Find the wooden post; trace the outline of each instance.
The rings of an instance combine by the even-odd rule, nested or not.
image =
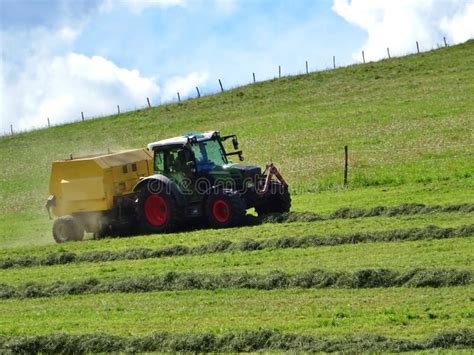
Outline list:
[[[120,108],[118,104],[117,107],[118,114],[120,114]]]
[[[308,67],[308,61],[306,61],[306,74],[310,73],[309,72]]]
[[[198,97],[199,99],[201,97],[200,92],[198,87],[196,87],[196,89]]]
[[[82,111],[81,113],[82,121],[84,121],[84,115]]]
[[[346,186],[348,181],[348,147],[346,144],[344,147],[344,186]]]
[[[447,44],[446,37],[443,37],[445,47],[449,46]]]
[[[149,99],[147,96],[147,99],[148,107],[151,108],[151,104]]]
[[[253,73],[253,83],[256,83],[255,73]]]
[[[279,64],[279,78],[281,78],[281,67]]]
[[[333,68],[336,69],[336,65],[335,56],[333,56]]]
[[[48,128],[50,128],[50,121],[49,117],[47,118]]]
[[[221,90],[221,92],[224,92],[223,86],[221,80],[222,79],[219,79],[219,83]]]
[[[417,53],[420,53],[419,49],[419,45],[418,41],[416,41]]]
[[[389,60],[391,57],[390,52],[388,46],[387,48],[387,52]]]
[[[178,102],[181,102],[180,94],[181,93],[177,92]]]
[[[362,56],[364,65],[366,63],[365,60],[365,54],[363,49],[362,52]]]
[[[13,137],[13,128],[12,124],[10,126],[11,130],[11,134]]]

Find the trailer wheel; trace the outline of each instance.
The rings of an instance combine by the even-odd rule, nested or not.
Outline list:
[[[159,233],[173,230],[179,226],[181,221],[181,213],[180,213],[176,202],[173,196],[165,193],[154,194],[146,189],[142,189],[139,194],[138,217],[143,229],[148,232]]]
[[[262,203],[256,206],[255,209],[259,216],[274,213],[284,213],[289,212],[291,205],[291,197],[287,187],[281,185],[279,182],[273,181]]]
[[[238,194],[219,192],[221,193],[211,195],[207,201],[206,210],[210,225],[214,228],[225,228],[239,225],[242,221],[246,213],[246,206],[244,201]]]
[[[66,215],[56,219],[53,225],[53,237],[57,243],[61,243],[71,241],[79,241],[83,240],[84,234],[84,229],[77,219],[70,215]]]

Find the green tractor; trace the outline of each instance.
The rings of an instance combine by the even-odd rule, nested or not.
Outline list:
[[[269,164],[263,172],[259,167],[229,162],[228,156],[238,156],[239,160],[244,161],[236,135],[222,136],[216,131],[201,133],[188,133],[182,136],[164,140],[148,144],[148,149],[153,152],[153,175],[141,179],[134,189],[136,196],[136,219],[144,230],[155,233],[172,230],[181,225],[185,220],[189,221],[195,218],[205,218],[213,228],[223,228],[239,225],[243,220],[247,209],[254,208],[259,215],[288,212],[291,205],[291,199],[286,182],[273,164]],[[235,151],[228,153],[224,148],[223,142],[230,140]]]

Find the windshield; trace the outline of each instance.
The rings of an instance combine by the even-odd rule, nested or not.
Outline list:
[[[195,156],[196,162],[199,167],[210,165],[216,165],[221,166],[227,163],[227,160],[225,156],[221,145],[219,141],[215,140],[206,140],[208,141],[203,141],[192,144],[192,150]]]

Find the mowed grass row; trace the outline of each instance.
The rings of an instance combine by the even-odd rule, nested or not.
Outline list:
[[[451,228],[442,228],[430,225],[424,228],[417,228],[367,232],[359,232],[343,235],[290,237],[276,237],[269,239],[246,239],[234,242],[222,239],[190,247],[179,244],[155,249],[145,248],[132,248],[121,251],[99,251],[79,253],[51,253],[44,256],[35,257],[29,256],[14,258],[0,259],[0,269],[41,266],[61,265],[75,263],[99,262],[123,260],[156,259],[166,257],[189,255],[199,255],[240,251],[245,252],[268,249],[280,249],[317,247],[350,244],[386,242],[393,242],[470,237],[474,235],[474,224]]]
[[[323,336],[334,338],[347,335],[376,334],[398,338],[418,339],[439,332],[453,331],[472,327],[472,295],[474,290],[472,286],[449,288],[338,289],[312,290],[294,289],[265,291],[261,290],[230,289],[209,291],[201,290],[170,292],[89,295],[57,297],[48,299],[0,300],[0,335],[42,335],[58,332],[73,334],[94,333],[98,331],[118,335],[146,335],[152,332],[187,332],[196,333],[209,332],[220,334],[233,331],[265,329]]]
[[[428,337],[414,340],[397,338],[391,338],[373,334],[367,334],[359,336],[350,336],[333,339],[316,336],[277,332],[270,329],[260,329],[255,331],[230,332],[220,335],[209,333],[180,333],[156,332],[140,337],[118,336],[102,333],[94,333],[75,335],[56,333],[43,336],[26,336],[0,337],[0,351],[7,353],[99,353],[120,352],[135,353],[166,352],[192,353],[227,352],[233,353],[262,351],[269,352],[281,351],[318,352],[388,352],[415,351],[419,353],[447,352],[447,349],[456,349],[456,353],[467,353],[474,345],[474,332],[468,328],[453,332],[443,332],[432,334]]]
[[[239,352],[271,351],[330,352],[382,352],[418,351],[417,353],[433,352],[439,349],[454,348],[457,353],[466,352],[474,346],[474,332],[469,329],[464,329],[454,332],[442,332],[433,334],[426,338],[413,340],[396,338],[390,338],[372,334],[368,334],[360,336],[350,336],[337,339],[324,338],[317,336],[295,334],[278,332],[268,329],[261,329],[254,331],[231,332],[221,335],[216,335],[212,333],[181,333],[155,332],[143,337],[128,337],[118,336],[102,333],[93,333],[78,335],[59,333],[42,336],[26,336],[0,337],[0,351],[7,353],[56,353],[60,351],[64,353],[90,353],[123,352],[131,353],[168,352],[190,353],[203,352]]]
[[[472,285],[474,281],[474,272],[461,270],[435,268],[437,269],[413,269],[402,272],[386,269],[364,269],[351,272],[333,272],[316,269],[290,274],[275,270],[265,274],[244,272],[240,273],[228,273],[214,274],[194,272],[181,273],[169,272],[159,275],[151,275],[105,280],[90,278],[79,281],[61,281],[47,284],[27,283],[17,287],[0,284],[0,299],[19,299],[55,297],[69,295],[100,294],[107,293],[125,293],[167,291],[200,290],[233,289],[246,289],[265,290],[298,288],[311,289],[340,288],[344,289],[408,287],[413,288],[436,287],[451,287]]]
[[[14,248],[0,249],[0,260],[27,257],[41,257],[51,253],[79,253],[103,251],[123,251],[133,248],[150,248],[154,249],[176,245],[183,245],[190,247],[214,242],[225,239],[234,242],[250,239],[258,240],[285,237],[323,236],[334,235],[346,235],[361,232],[367,232],[414,228],[422,228],[433,225],[443,228],[472,224],[473,213],[433,213],[432,214],[392,217],[373,217],[350,219],[338,219],[325,221],[267,224],[228,229],[205,229],[183,232],[130,237],[126,238],[108,238],[100,240],[87,240],[80,242]]]
[[[185,273],[191,272],[212,274],[231,273],[252,273],[263,274],[278,270],[288,273],[296,273],[314,269],[320,269],[330,271],[355,271],[365,269],[387,269],[399,271],[406,271],[419,268],[431,268],[473,270],[472,251],[472,238],[457,238],[455,239],[414,241],[406,242],[376,243],[315,247],[300,249],[270,249],[247,252],[236,252],[212,254],[176,256],[158,259],[126,260],[92,263],[76,263],[63,265],[39,266],[28,268],[14,268],[1,271],[1,283],[13,286],[23,285],[27,283],[49,284],[56,281],[69,282],[96,278],[102,281],[162,274],[170,272]]]

